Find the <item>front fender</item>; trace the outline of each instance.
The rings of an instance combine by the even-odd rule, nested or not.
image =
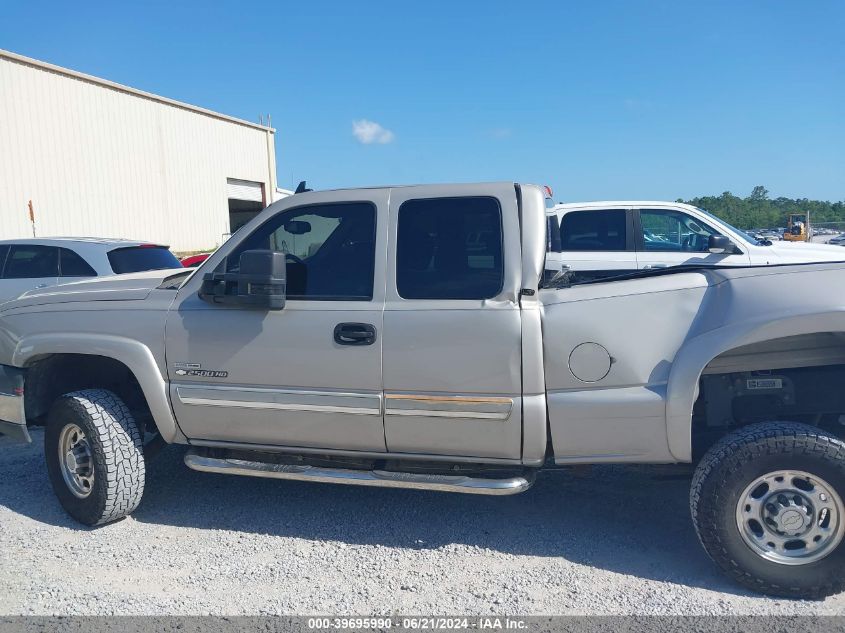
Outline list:
[[[671,368],[667,388],[666,418],[669,450],[679,461],[688,462],[692,461],[691,430],[692,409],[699,392],[699,378],[709,363],[723,353],[742,346],[790,336],[828,332],[845,332],[845,309],[833,309],[828,311],[812,313],[769,314],[758,319],[736,322],[707,332],[685,342],[677,354]]]
[[[153,353],[147,346],[134,339],[112,335],[83,333],[49,333],[26,336],[18,341],[12,356],[12,365],[22,368],[38,357],[55,354],[81,354],[103,356],[121,362],[131,370],[138,382],[144,395],[161,436],[166,442],[183,441],[184,437],[177,425],[168,399],[166,383],[158,367]]]

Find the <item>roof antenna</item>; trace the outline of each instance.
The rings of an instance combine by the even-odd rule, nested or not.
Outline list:
[[[294,193],[297,194],[313,191],[313,189],[310,189],[306,187],[306,182],[307,181],[303,180],[298,185]]]

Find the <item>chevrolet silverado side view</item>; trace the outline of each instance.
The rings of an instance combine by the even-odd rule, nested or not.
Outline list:
[[[845,425],[845,263],[744,267],[698,266],[643,270],[599,280],[543,279],[547,243],[544,195],[538,186],[503,183],[396,187],[300,193],[276,202],[245,226],[196,270],[146,272],[34,290],[0,308],[0,432],[29,441],[28,425],[44,425],[46,467],[60,503],[75,520],[94,526],[128,516],[140,503],[152,454],[162,443],[186,444],[185,464],[196,470],[287,479],[502,495],[525,491],[541,469],[596,463],[697,463],[690,494],[692,519],[704,549],[729,576],[753,590],[784,596],[818,597],[841,590],[845,576]]]

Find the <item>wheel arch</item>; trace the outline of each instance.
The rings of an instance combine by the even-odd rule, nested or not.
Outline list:
[[[672,365],[667,386],[666,412],[667,438],[671,454],[680,461],[689,463],[692,459],[692,418],[693,406],[699,394],[699,380],[706,369],[714,360],[741,347],[796,337],[830,333],[845,337],[845,311],[837,311],[809,314],[770,315],[766,318],[733,323],[707,332],[687,341],[678,352]]]
[[[167,395],[167,386],[151,350],[141,342],[128,338],[110,335],[69,333],[65,334],[34,335],[20,340],[15,349],[12,362],[15,366],[32,369],[41,361],[53,358],[72,355],[98,357],[119,363],[127,369],[137,383],[160,435],[168,444],[184,438],[176,423]]]

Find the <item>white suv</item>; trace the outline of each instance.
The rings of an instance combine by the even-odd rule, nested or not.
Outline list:
[[[96,277],[158,269],[182,268],[178,259],[169,251],[167,246],[129,240],[98,238],[37,238],[0,241],[0,302],[16,298],[26,291]]]
[[[546,270],[555,273],[565,265],[581,279],[608,277],[640,270],[682,265],[746,266],[845,260],[845,253],[840,247],[811,243],[759,241],[702,209],[682,203],[651,201],[611,201],[559,204],[547,210],[549,233]]]

